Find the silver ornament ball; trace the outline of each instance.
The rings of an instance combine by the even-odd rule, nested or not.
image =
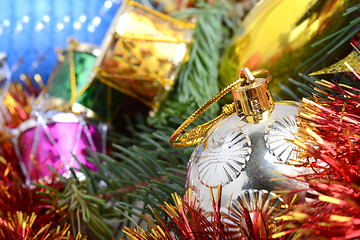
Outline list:
[[[215,124],[203,138],[194,151],[188,163],[188,171],[186,187],[191,189],[195,198],[199,203],[199,207],[207,213],[213,212],[211,192],[216,197],[217,186],[222,185],[221,206],[221,211],[226,212],[230,207],[244,191],[261,191],[265,190],[270,192],[295,189],[305,189],[307,185],[299,181],[284,176],[295,176],[308,171],[308,169],[290,164],[291,161],[297,161],[301,150],[289,140],[294,139],[298,129],[296,122],[296,117],[298,109],[296,103],[284,102],[275,104],[274,108],[269,118],[261,123],[251,124],[243,120],[235,113]],[[300,200],[304,200],[304,196],[300,196]]]

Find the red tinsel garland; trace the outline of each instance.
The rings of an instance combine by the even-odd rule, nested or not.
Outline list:
[[[294,143],[305,150],[308,156],[317,160],[313,163],[304,163],[313,168],[315,173],[303,175],[304,181],[308,183],[310,189],[318,195],[314,201],[296,206],[288,210],[288,212],[279,218],[285,221],[277,228],[273,237],[281,237],[285,239],[360,239],[360,174],[359,170],[360,142],[360,101],[359,90],[345,85],[337,84],[322,80],[319,84],[331,91],[320,91],[328,97],[323,99],[315,98],[314,102],[303,98],[299,110],[299,121],[300,125],[299,140],[295,140]]]
[[[315,197],[308,202],[291,206],[283,212],[274,213],[273,217],[265,220],[265,216],[261,218],[260,223],[255,221],[244,206],[239,206],[243,211],[242,220],[247,224],[236,223],[236,219],[219,214],[217,201],[213,200],[214,212],[210,219],[205,217],[192,201],[184,201],[177,194],[175,198],[176,206],[172,206],[166,203],[163,208],[170,217],[169,222],[162,219],[158,213],[153,212],[158,226],[148,220],[153,227],[150,233],[140,229],[132,230],[127,227],[125,231],[131,239],[255,239],[360,239],[360,174],[359,170],[360,142],[360,90],[344,85],[336,84],[323,80],[317,83],[329,91],[320,91],[328,97],[324,98],[314,96],[314,100],[303,99],[299,108],[299,121],[300,129],[295,144],[305,150],[303,154],[303,163],[297,166],[307,166],[315,171],[295,178],[309,184],[309,190]],[[235,223],[228,225],[223,223],[220,219],[231,218]],[[234,232],[234,225],[239,226]],[[180,238],[176,237],[173,233],[177,233]],[[222,194],[217,197],[218,201]]]
[[[67,214],[68,208],[59,209],[56,205],[57,199],[53,197],[49,189],[54,189],[59,192],[64,186],[60,183],[50,182],[43,186],[49,186],[52,188],[46,188],[27,185],[19,175],[17,169],[14,169],[11,163],[6,161],[3,157],[0,157],[0,238],[3,239],[61,239],[64,237],[71,237],[68,224],[62,224]]]

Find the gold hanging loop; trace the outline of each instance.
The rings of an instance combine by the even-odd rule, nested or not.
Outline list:
[[[245,88],[247,89],[256,83],[255,76],[260,75],[267,75],[266,79],[263,79],[265,84],[271,82],[271,75],[269,71],[264,69],[261,69],[250,72],[248,68],[241,68],[239,75],[239,79],[229,85],[209,100],[204,104],[182,123],[178,128],[172,135],[169,141],[172,146],[177,147],[183,147],[195,145],[201,141],[205,133],[220,120],[234,113],[235,112],[234,105],[235,107],[235,102],[223,106],[222,111],[220,115],[214,119],[204,124],[198,126],[191,130],[187,131],[182,135],[180,135],[190,124],[213,104],[223,97],[232,90],[239,88]],[[270,100],[270,103],[273,104],[273,101]],[[237,108],[239,116],[239,109]]]

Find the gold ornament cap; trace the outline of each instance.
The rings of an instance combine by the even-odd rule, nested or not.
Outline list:
[[[172,146],[177,147],[182,147],[191,146],[199,143],[208,131],[213,126],[220,120],[234,113],[235,112],[234,107],[235,106],[238,116],[250,123],[259,123],[268,119],[275,105],[274,100],[267,86],[272,77],[269,71],[264,69],[261,69],[250,72],[249,68],[242,68],[239,75],[240,75],[239,79],[229,85],[209,100],[184,121],[172,135],[169,141]],[[234,101],[233,103],[224,105],[222,109],[222,113],[214,119],[204,124],[198,126],[191,130],[187,131],[182,135],[180,135],[191,123],[214,103],[231,91],[233,91]],[[254,78],[259,75],[267,75],[266,79],[262,78]]]
[[[263,78],[255,78],[248,68],[241,68],[239,75],[240,79],[245,79],[243,84],[233,89],[232,90],[233,97],[236,111],[239,117],[243,118],[244,116],[246,121],[253,124],[263,122],[269,118],[274,107],[274,100],[268,88],[267,80]]]

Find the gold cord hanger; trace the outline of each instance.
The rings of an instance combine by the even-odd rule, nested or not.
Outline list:
[[[266,85],[270,82],[272,77],[269,71],[264,69],[261,69],[250,72],[249,68],[241,68],[239,75],[239,79],[229,85],[204,104],[182,123],[172,135],[169,141],[172,146],[177,147],[183,147],[195,145],[201,141],[204,134],[220,120],[234,113],[236,108],[236,110],[239,116],[244,116],[249,123],[256,123],[260,122],[269,116],[274,107],[274,100]],[[191,130],[187,131],[181,136],[180,135],[190,124],[213,104],[231,91],[233,91],[234,102],[230,104],[227,104],[222,107],[222,113],[214,119],[204,124],[198,126]],[[259,75],[267,75],[266,79],[254,77]]]

